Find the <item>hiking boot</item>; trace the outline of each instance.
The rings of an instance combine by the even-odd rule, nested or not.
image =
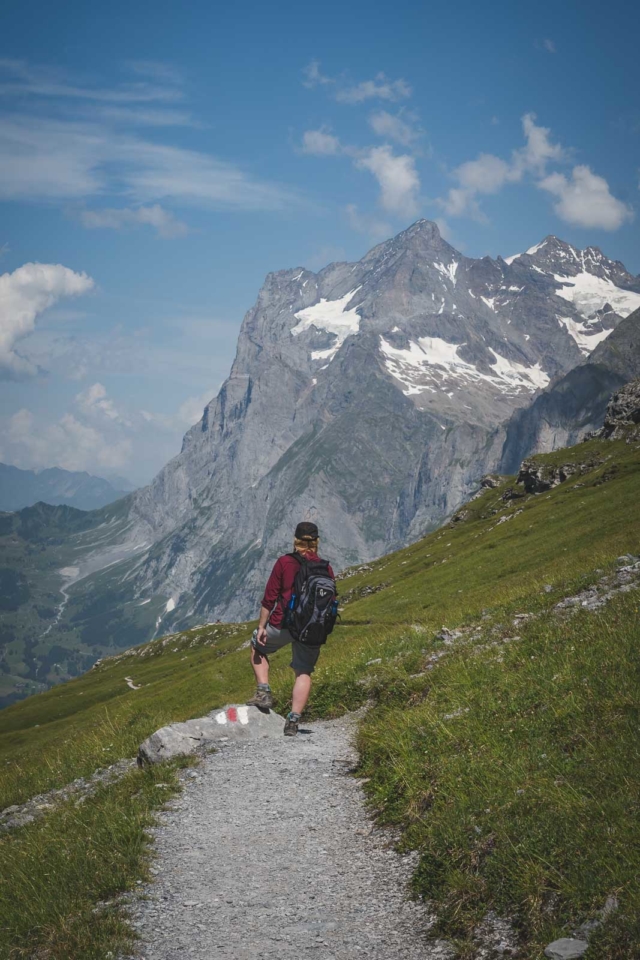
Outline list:
[[[299,721],[287,718],[285,722],[284,731],[284,736],[296,736],[298,732]]]
[[[258,687],[255,694],[246,703],[257,707],[262,710],[270,710],[273,706],[273,696],[271,690],[262,690]]]

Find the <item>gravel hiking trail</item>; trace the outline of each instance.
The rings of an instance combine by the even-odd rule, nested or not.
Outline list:
[[[153,865],[154,880],[132,904],[133,921],[141,939],[136,956],[145,960],[300,960],[348,960],[367,957],[382,960],[437,960],[449,954],[444,943],[427,942],[426,935],[431,918],[423,905],[410,899],[407,887],[416,859],[396,854],[386,830],[374,830],[365,810],[361,785],[348,773],[358,758],[352,743],[357,721],[353,715],[334,721],[304,725],[296,738],[267,739],[222,748],[184,776],[184,791],[161,816],[160,825],[153,831],[157,858]]]

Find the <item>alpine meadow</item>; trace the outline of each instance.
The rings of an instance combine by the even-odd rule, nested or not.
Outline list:
[[[474,5],[343,3],[224,6],[203,1],[49,5],[25,0],[3,12],[0,55],[0,960],[640,960],[640,286],[638,9],[625,1]]]

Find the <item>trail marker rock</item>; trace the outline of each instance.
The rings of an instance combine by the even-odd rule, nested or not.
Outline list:
[[[253,706],[239,705],[229,705],[222,709],[213,711],[207,716],[189,721],[174,723],[161,728],[149,737],[140,745],[138,753],[138,765],[157,763],[179,756],[189,755],[217,742],[230,742],[283,736],[284,719],[272,711],[262,711]]]
[[[588,948],[588,941],[571,938],[562,938],[553,942],[546,947],[544,952],[545,956],[551,960],[574,960],[583,956]]]

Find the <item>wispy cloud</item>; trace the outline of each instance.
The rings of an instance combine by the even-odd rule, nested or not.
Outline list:
[[[354,83],[344,75],[333,77],[323,74],[320,68],[320,62],[314,58],[303,70],[303,84],[311,89],[320,85],[330,89],[335,100],[342,103],[356,105],[372,99],[379,99],[391,102],[396,102],[409,98],[412,93],[412,88],[404,79],[400,78],[394,80],[387,77],[385,73],[379,72],[374,78]]]
[[[556,43],[551,39],[547,38],[543,40],[543,48],[548,52],[554,54],[557,52]]]
[[[166,239],[185,236],[188,232],[188,226],[179,220],[171,213],[157,204],[150,206],[144,206],[136,208],[106,208],[95,210],[81,210],[78,217],[85,227],[96,230],[101,228],[119,230],[128,227],[143,225],[148,225],[155,229],[160,236]]]
[[[259,180],[237,166],[205,153],[150,141],[135,134],[123,133],[104,124],[43,119],[34,124],[33,116],[11,114],[0,118],[0,199],[53,200],[70,200],[124,194],[133,201],[142,204],[171,199],[189,204],[206,204],[219,208],[246,210],[278,210],[300,203],[299,192],[281,185]]]
[[[183,78],[172,66],[152,61],[135,61],[126,66],[134,81],[103,87],[93,80],[81,82],[51,68],[35,67],[22,60],[1,59],[0,64],[0,106],[4,100],[10,109],[0,110],[0,200],[57,201],[90,201],[100,197],[105,207],[84,211],[78,218],[86,227],[119,229],[138,224],[149,224],[162,236],[179,236],[187,231],[186,225],[164,206],[168,203],[234,210],[282,210],[301,203],[300,191],[261,179],[236,164],[204,152],[150,139],[145,128],[153,127],[198,126],[187,110],[173,105],[184,98]],[[123,207],[105,203],[105,199],[125,197]]]
[[[9,96],[53,98],[66,98],[117,103],[143,103],[156,101],[171,102],[183,99],[183,91],[174,78],[167,82],[158,83],[158,76],[153,77],[153,82],[149,79],[129,82],[107,87],[97,84],[92,80],[77,82],[58,68],[34,66],[23,60],[0,58],[0,95]],[[167,81],[166,75],[162,80]]]

